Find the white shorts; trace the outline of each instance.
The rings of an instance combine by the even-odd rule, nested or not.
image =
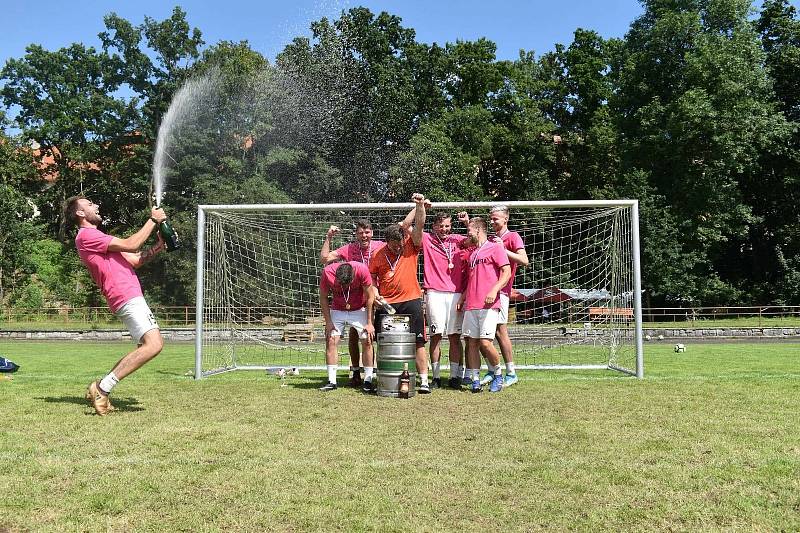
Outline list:
[[[143,296],[133,298],[124,304],[116,313],[130,333],[131,337],[137,344],[141,344],[141,340],[145,333],[153,329],[160,329],[151,311]]]
[[[438,335],[445,334],[449,335],[458,334],[460,335],[462,331],[463,313],[457,309],[457,305],[462,293],[444,292],[432,290],[427,290],[425,302],[426,306],[427,320],[429,324],[429,331],[431,335]]]
[[[508,295],[504,293],[500,293],[499,297],[501,305],[500,306],[498,319],[497,324],[507,324],[508,322],[510,299]]]
[[[349,311],[343,310],[338,310],[330,309],[331,317],[333,324],[333,330],[330,336],[341,336],[343,331],[347,328],[352,327],[356,330],[360,338],[366,338],[366,332],[364,329],[367,324],[367,316],[366,307],[361,309]]]
[[[464,312],[463,329],[463,336],[475,339],[494,339],[499,316],[499,309],[478,309],[476,310],[467,310]]]

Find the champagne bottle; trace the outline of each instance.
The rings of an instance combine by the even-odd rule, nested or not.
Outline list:
[[[181,247],[181,245],[177,234],[169,222],[165,220],[159,224],[159,231],[165,243],[168,252],[171,252]]]
[[[398,397],[400,398],[409,399],[410,381],[410,375],[408,371],[408,365],[407,361],[404,365],[404,369],[400,377]]]
[[[387,314],[392,315],[394,315],[396,312],[395,308],[385,300],[382,296],[378,296],[376,299],[377,303],[385,310]]]

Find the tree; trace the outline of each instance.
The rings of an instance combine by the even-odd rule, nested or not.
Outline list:
[[[622,154],[625,167],[646,172],[650,185],[666,202],[679,229],[681,254],[695,258],[670,286],[682,281],[697,288],[690,297],[691,301],[708,303],[741,301],[746,282],[740,261],[730,261],[732,243],[740,244],[758,219],[745,193],[760,179],[759,155],[770,145],[782,142],[788,131],[787,124],[771,102],[773,94],[759,41],[748,19],[748,0],[699,0],[676,3],[664,0],[645,0],[645,13],[632,24],[618,71],[619,87],[613,99],[623,137]],[[655,255],[646,268],[656,268],[669,263],[670,258],[654,248]],[[659,298],[676,299],[675,295],[664,293],[659,286],[647,286]]]

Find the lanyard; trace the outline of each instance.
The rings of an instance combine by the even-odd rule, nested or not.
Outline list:
[[[439,245],[437,248],[441,250],[444,254],[448,260],[448,268],[451,269],[453,268],[453,256],[452,252],[453,252],[452,248],[444,241],[437,235],[439,234],[433,233]]]
[[[488,239],[484,241],[472,255],[470,261],[470,265],[471,269],[474,269],[476,265],[479,258],[479,255],[484,245],[489,242]]]
[[[368,265],[371,259],[372,248],[371,243],[368,243],[368,248],[367,252],[366,261],[364,261],[364,256],[362,247],[357,243],[356,242],[356,246],[358,246],[359,252],[361,258],[361,262]]]
[[[346,303],[345,308],[350,311],[351,306],[349,302],[351,292],[352,284],[347,286],[347,294],[345,294],[343,285],[341,289],[342,296]]]
[[[390,268],[390,277],[394,275],[395,268],[399,261],[402,255],[402,249],[400,253],[397,257],[393,263],[389,259],[389,252],[390,251],[386,250],[385,258]]]

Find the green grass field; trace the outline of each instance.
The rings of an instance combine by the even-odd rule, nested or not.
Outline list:
[[[23,367],[11,380],[0,381],[3,422],[0,432],[0,531],[187,530],[505,530],[800,530],[800,344],[687,344],[686,354],[673,354],[670,345],[647,345],[644,381],[608,372],[522,372],[520,384],[499,394],[439,391],[407,401],[366,396],[348,388],[326,394],[316,391],[324,376],[307,373],[282,382],[263,372],[233,372],[197,382],[186,375],[193,367],[193,346],[169,344],[161,356],[117,387],[112,398],[120,411],[107,417],[95,417],[83,398],[87,383],[109,369],[129,344],[3,342],[0,351]]]

